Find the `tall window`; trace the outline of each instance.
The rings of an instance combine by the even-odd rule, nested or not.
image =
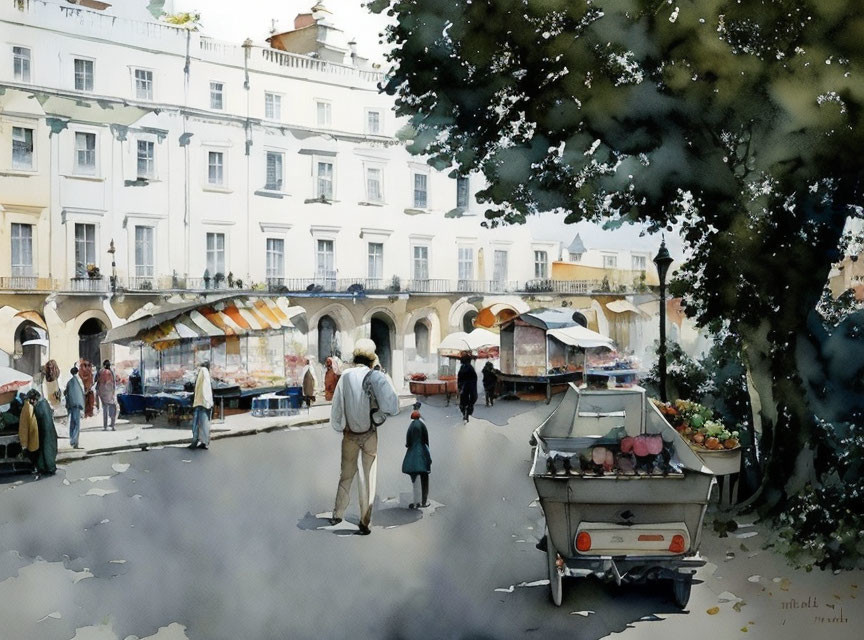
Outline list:
[[[76,173],[91,175],[95,175],[96,171],[96,137],[95,133],[79,132],[75,132],[75,167]]]
[[[335,276],[334,241],[319,239],[316,242],[316,273],[318,277],[331,278]]]
[[[82,91],[92,92],[94,85],[94,64],[92,60],[80,59],[74,59],[74,84],[75,90]]]
[[[20,127],[12,127],[12,167],[15,169],[33,169],[33,129]]]
[[[225,235],[222,233],[206,233],[206,267],[211,277],[218,273],[225,274]]]
[[[284,239],[268,238],[266,241],[266,278],[269,280],[276,280],[284,278]]]
[[[332,123],[332,107],[331,103],[323,101],[316,101],[317,126],[323,128],[330,127]]]
[[[617,255],[603,255],[603,268],[612,269],[617,268]]]
[[[548,255],[546,251],[534,251],[534,277],[538,279],[544,279],[548,278]]]
[[[33,225],[25,224],[11,223],[11,258],[12,276],[16,277],[33,276]]]
[[[135,95],[138,100],[153,100],[153,72],[149,70],[139,69],[134,69],[135,91]]]
[[[497,283],[503,283],[507,281],[508,273],[508,252],[505,250],[495,250],[494,253],[493,280]]]
[[[377,167],[366,167],[367,202],[383,202],[382,177],[382,170]]]
[[[379,134],[381,130],[381,112],[378,110],[373,110],[371,109],[366,111],[366,134]]]
[[[413,280],[429,280],[429,250],[428,246],[413,246]]]
[[[467,209],[469,205],[469,177],[458,177],[456,184],[457,189],[456,196],[456,207],[462,209]]]
[[[12,46],[13,60],[13,77],[16,82],[29,83],[31,80],[31,50],[24,47]]]
[[[96,265],[96,260],[95,225],[91,224],[75,223],[75,245],[76,277],[82,277],[86,276],[88,265]]]
[[[333,199],[333,163],[325,161],[316,161],[316,197],[331,200]]]
[[[208,183],[212,185],[224,185],[224,152],[218,152],[210,151],[208,154]]]
[[[417,321],[414,326],[414,332],[416,353],[419,359],[425,359],[429,357],[430,351],[429,328],[424,321]]]
[[[276,121],[281,120],[281,95],[272,93],[265,93],[265,118]]]
[[[223,110],[224,108],[223,92],[224,88],[224,84],[220,82],[210,82],[210,108],[216,110]]]
[[[381,243],[368,243],[368,279],[383,279],[383,255],[384,245]]]
[[[459,247],[458,252],[458,277],[460,281],[469,281],[474,279],[474,252],[472,247]]]
[[[423,209],[427,208],[427,175],[423,173],[414,173],[413,196],[413,204],[414,208]]]
[[[647,261],[646,256],[632,255],[632,270],[637,271],[645,271],[647,266]]]
[[[147,226],[135,226],[135,276],[138,278],[152,278],[154,275],[154,228]]]
[[[147,179],[155,177],[155,142],[143,140],[137,140],[137,177]]]
[[[283,187],[283,168],[284,154],[279,152],[266,151],[266,182],[265,189],[272,190],[281,191]]]

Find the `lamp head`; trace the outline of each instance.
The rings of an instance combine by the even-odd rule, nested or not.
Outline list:
[[[664,239],[661,243],[659,250],[653,261],[657,268],[659,278],[661,283],[665,282],[668,271],[671,264],[674,261],[670,255],[666,247]]]

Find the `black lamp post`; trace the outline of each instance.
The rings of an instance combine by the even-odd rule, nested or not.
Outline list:
[[[653,260],[657,268],[660,285],[660,337],[659,360],[659,372],[660,398],[664,403],[667,402],[666,380],[667,367],[666,356],[666,325],[665,292],[666,277],[670,266],[673,261],[666,247],[664,238],[661,243],[658,253]]]

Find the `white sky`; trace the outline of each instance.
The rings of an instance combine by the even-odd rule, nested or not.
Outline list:
[[[316,0],[174,0],[174,11],[199,11],[201,15],[202,31],[212,38],[239,43],[248,37],[259,43],[269,36],[272,18],[277,20],[277,30],[284,31],[292,29],[294,17],[299,13],[309,11]],[[611,232],[606,232],[591,224],[563,225],[563,216],[541,215],[530,220],[529,225],[538,239],[562,240],[567,246],[578,231],[587,247],[618,250],[656,251],[660,243],[659,237],[639,237],[639,228],[627,227]],[[364,7],[361,0],[324,0],[332,14],[331,21],[357,40],[360,55],[382,63],[384,47],[379,43],[387,18],[373,14]],[[681,256],[681,241],[673,234],[667,234],[667,243],[674,258]]]
[[[299,13],[308,13],[316,0],[174,0],[174,11],[200,11],[204,33],[214,38],[239,43],[248,37],[258,43],[269,37],[272,19],[277,20],[277,30],[284,31],[292,29],[295,16]],[[332,22],[344,30],[349,37],[354,36],[358,44],[358,54],[383,63],[383,48],[379,43],[379,35],[386,23],[386,17],[373,14],[363,7],[361,0],[325,0],[325,4],[332,14]]]

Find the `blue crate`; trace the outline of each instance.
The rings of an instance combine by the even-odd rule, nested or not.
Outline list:
[[[281,396],[274,394],[267,394],[256,397],[252,399],[252,417],[259,417],[290,416],[300,413],[297,407],[292,406],[292,398],[289,396]]]

